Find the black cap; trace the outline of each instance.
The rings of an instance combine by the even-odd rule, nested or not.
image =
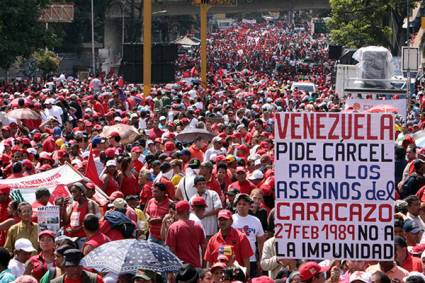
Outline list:
[[[79,266],[80,264],[80,262],[84,255],[83,254],[80,250],[76,249],[70,249],[64,252],[64,257],[65,257],[63,266],[66,267]]]
[[[407,247],[408,246],[404,238],[403,238],[399,236],[395,236],[394,239],[394,244],[404,248],[405,247]]]
[[[195,187],[199,182],[206,182],[206,180],[204,176],[200,175],[198,177],[197,175],[194,179],[194,183]]]
[[[248,194],[242,193],[238,193],[240,194],[237,194],[235,199],[234,202],[235,206],[240,200],[243,200],[249,203],[252,203],[253,202],[251,198]]]
[[[235,196],[241,192],[237,189],[235,188],[232,188],[231,190],[230,188],[228,192],[226,192],[226,195],[233,196]]]
[[[190,160],[189,164],[188,166],[193,169],[199,169],[201,164],[199,160],[195,158],[195,159]]]
[[[185,264],[178,272],[176,276],[176,283],[181,282],[189,283],[193,283],[198,282],[199,276],[199,274],[196,269],[189,264]]]

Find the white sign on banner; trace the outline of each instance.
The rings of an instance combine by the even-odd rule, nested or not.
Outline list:
[[[276,198],[275,226],[276,254],[278,258],[319,260],[328,259],[379,260],[392,260],[394,256],[393,237],[393,221],[395,188],[394,179],[394,114],[370,113],[307,113],[277,113],[275,122]]]
[[[39,228],[39,231],[49,230],[56,233],[59,231],[60,227],[60,210],[59,206],[42,206],[37,208],[37,216]]]
[[[420,64],[420,55],[419,48],[409,47],[402,47],[402,70],[405,71],[418,71]]]
[[[366,112],[370,109],[374,107],[381,106],[391,106],[397,109],[398,109],[397,115],[399,113],[402,117],[406,117],[407,113],[407,108],[406,99],[383,100],[360,99],[356,98],[351,98],[353,99],[347,99],[345,102],[345,110],[350,109],[350,108],[356,111],[361,112]]]

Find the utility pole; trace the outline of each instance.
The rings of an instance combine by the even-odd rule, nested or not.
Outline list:
[[[144,46],[143,55],[143,72],[144,94],[145,97],[151,95],[151,79],[152,75],[151,73],[152,57],[151,59],[152,54],[151,50],[152,46],[152,0],[144,0],[143,15],[143,48]]]

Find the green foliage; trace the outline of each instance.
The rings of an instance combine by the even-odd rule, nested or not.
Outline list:
[[[52,51],[46,50],[38,50],[33,53],[32,57],[36,60],[37,66],[44,74],[45,75],[57,71],[58,68],[60,63],[60,59],[57,54]]]
[[[29,57],[32,52],[38,48],[47,46],[49,47],[54,40],[54,36],[46,30],[44,24],[38,21],[43,8],[49,4],[50,0],[0,0],[0,67],[6,69],[11,66],[18,56]]]
[[[403,9],[406,2],[398,0],[330,0],[331,12],[331,18],[328,23],[331,33],[331,37],[334,42],[351,48],[357,48],[369,45],[378,45],[390,47],[390,38],[393,32],[389,25],[389,18],[395,12],[404,13]]]

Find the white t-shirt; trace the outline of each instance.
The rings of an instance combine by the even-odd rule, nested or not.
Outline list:
[[[43,114],[44,112],[44,115],[43,120],[46,121],[50,118],[48,117],[55,117],[58,121],[61,126],[62,124],[62,119],[61,115],[63,115],[63,111],[61,107],[54,105],[53,104],[52,108],[48,109],[49,108],[44,109]]]
[[[25,263],[22,263],[18,261],[14,258],[12,258],[9,262],[8,268],[9,268],[11,272],[16,278],[24,274],[25,270]]]
[[[199,195],[206,201],[207,207],[205,210],[205,213],[209,213],[213,210],[222,208],[222,204],[219,196],[215,191],[209,190],[207,189],[205,193],[203,195]],[[211,215],[213,216],[208,216],[201,219],[201,222],[205,232],[206,236],[211,236],[218,232],[217,216],[215,215]],[[191,197],[189,203],[192,204],[192,200],[199,194],[196,193],[195,195]]]
[[[247,237],[249,241],[254,254],[250,259],[250,262],[256,261],[256,245],[257,237],[261,237],[265,235],[260,221],[257,217],[250,215],[243,217],[237,214],[232,215],[233,221],[232,227],[244,233]]]
[[[226,154],[226,150],[223,148],[217,150],[212,147],[208,149],[207,149],[204,155],[204,160],[206,161],[210,161],[213,154],[220,155],[224,155]]]
[[[194,185],[194,180],[196,176],[193,171],[190,171],[193,169],[187,168],[185,177],[181,178],[178,185],[177,186],[177,190],[180,190],[182,194],[184,200],[189,201],[195,194],[196,196],[197,191]]]

